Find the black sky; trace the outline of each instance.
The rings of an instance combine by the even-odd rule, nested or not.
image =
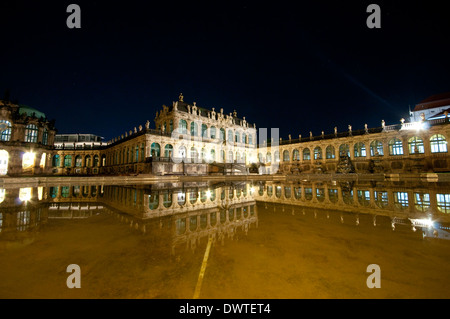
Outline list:
[[[248,121],[257,123],[257,127],[279,127],[282,136],[325,132],[330,134],[335,126],[343,132],[350,123],[354,129],[379,126],[382,118],[389,124],[398,123],[401,117],[408,117],[408,107],[431,95],[450,91],[449,33],[450,27],[445,2],[368,1],[228,2],[210,1],[208,5],[190,1],[183,2],[127,1],[8,1],[0,2],[0,56],[2,63],[0,74],[0,92],[9,89],[13,99],[45,112],[50,119],[55,119],[59,133],[94,133],[110,139],[150,120],[152,124],[156,112],[164,104],[171,104],[181,91],[188,102],[196,101],[198,106],[221,108],[227,113],[237,110],[240,117],[245,116]],[[81,6],[81,29],[68,29],[66,8],[71,2]],[[368,29],[366,8],[371,2],[381,6],[381,29]]]

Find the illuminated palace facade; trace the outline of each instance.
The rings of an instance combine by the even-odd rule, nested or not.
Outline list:
[[[285,140],[280,140],[279,145],[260,147],[258,151],[258,158],[262,164],[263,172],[277,172],[285,174],[314,173],[413,173],[428,172],[445,172],[450,170],[447,142],[450,135],[450,127],[447,116],[446,118],[412,123],[403,123],[396,125],[385,126],[383,122],[379,128],[350,131],[332,134]]]
[[[32,120],[40,129],[36,136],[35,143],[13,155],[10,150],[6,149],[2,166],[2,175],[16,176],[41,173],[59,175],[135,174],[144,173],[159,175],[175,174],[198,175],[233,173],[246,174],[248,165],[256,160],[256,126],[238,117],[236,112],[225,114],[223,110],[207,109],[197,106],[195,101],[191,104],[185,102],[181,93],[179,98],[169,106],[163,105],[162,109],[157,112],[154,120],[156,129],[151,129],[148,121],[105,143],[75,143],[58,141],[53,145],[55,132],[46,127],[50,124],[37,118]],[[22,162],[26,153],[43,154],[49,144],[46,160],[42,162],[42,169],[31,172],[22,169]],[[19,128],[20,123],[8,121],[8,126],[14,131]],[[3,131],[0,149],[4,149],[3,135],[10,134]],[[43,134],[47,128],[48,139],[44,143]],[[26,140],[27,132],[17,138]],[[36,159],[32,165],[36,166]]]
[[[53,121],[48,121],[45,114],[28,106],[15,104],[9,101],[4,101],[0,100],[0,175],[23,175],[46,174],[51,173],[50,164],[54,150],[53,141],[56,132]]]
[[[13,176],[44,174],[57,175],[111,175],[132,174],[177,175],[273,174],[296,175],[302,173],[407,173],[446,172],[450,170],[447,142],[450,137],[448,114],[450,107],[450,95],[440,95],[426,99],[417,105],[409,123],[402,119],[399,124],[387,125],[382,121],[380,127],[355,130],[350,126],[343,133],[334,128],[334,133],[303,137],[266,141],[257,137],[256,125],[238,117],[236,111],[226,114],[223,110],[207,109],[185,101],[181,93],[178,100],[156,112],[154,120],[155,128],[150,128],[150,122],[143,123],[106,142],[76,143],[56,141],[54,124],[46,120],[45,114],[31,108],[2,101],[0,117],[0,175]]]

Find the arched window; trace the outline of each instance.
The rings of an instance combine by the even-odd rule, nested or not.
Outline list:
[[[232,143],[233,141],[233,136],[234,138],[233,132],[232,130],[228,130],[228,142]]]
[[[246,144],[246,135],[247,134],[243,133],[242,138],[242,143],[245,144]]]
[[[314,151],[314,158],[315,160],[319,160],[322,159],[322,151],[321,146],[320,148],[319,146],[315,148]]]
[[[10,122],[6,120],[0,120],[0,141],[10,141],[11,137],[11,129],[12,127]]]
[[[213,125],[210,129],[210,135],[211,139],[215,139],[216,137],[216,129]]]
[[[382,156],[384,155],[383,146],[382,142],[377,140],[375,140],[370,143],[370,155],[373,156]]]
[[[181,134],[187,134],[187,122],[185,120],[181,119],[180,121],[179,119],[179,127],[178,132]]]
[[[306,160],[311,160],[311,156],[309,148],[305,148],[303,151],[303,158],[304,162]]]
[[[24,169],[28,169],[32,168],[35,164],[36,157],[35,159],[35,153],[30,152],[26,152],[23,154],[22,161],[22,168]]]
[[[415,136],[413,137],[411,137],[408,141],[408,145],[409,153],[412,154],[423,154],[424,152],[424,143],[422,138]]]
[[[169,133],[172,133],[173,129],[173,120],[170,120],[169,123]]]
[[[201,151],[201,155],[200,153],[201,157],[201,159],[203,162],[206,158],[206,153],[205,148],[202,148]]]
[[[190,152],[190,154],[191,162],[196,163],[198,160],[198,153],[196,148],[195,147],[191,147]]]
[[[389,154],[392,155],[403,155],[403,147],[401,139],[395,138],[391,140],[390,140],[388,144],[389,148]]]
[[[359,142],[354,145],[354,156],[357,157],[366,157],[366,151],[365,144],[361,142]]]
[[[240,142],[240,136],[239,132],[236,132],[235,135],[235,141],[236,143]]]
[[[178,149],[178,153],[177,157],[178,157],[184,160],[187,156],[186,152],[186,148],[184,146],[180,146]]]
[[[5,150],[0,150],[0,175],[6,175],[8,171],[8,167],[9,153]]]
[[[248,144],[251,145],[253,144],[253,140],[252,135],[248,135]]]
[[[258,153],[258,159],[261,164],[262,162],[263,164],[264,160],[262,153]]]
[[[64,167],[71,167],[72,165],[72,157],[71,155],[67,155],[65,156],[64,157]]]
[[[434,134],[430,139],[431,153],[443,153],[447,152],[447,143],[446,139],[443,135],[439,134]]]
[[[198,136],[198,127],[197,123],[193,122],[191,122],[190,127],[190,132],[191,136]]]
[[[233,153],[234,152],[230,151],[228,153],[228,163],[233,163]]]
[[[328,147],[327,145],[326,152],[326,159],[334,159],[335,157],[335,150],[333,146],[329,145]]]
[[[151,144],[151,152],[150,156],[153,157],[160,157],[161,153],[160,152],[160,146],[159,144],[154,142],[154,143]]]
[[[38,128],[37,126],[33,124],[30,124],[26,126],[25,131],[25,142],[36,143],[37,143],[38,132]]]
[[[271,163],[272,159],[271,153],[269,152],[267,152],[266,157],[266,161],[267,163]]]
[[[75,167],[81,167],[82,165],[82,157],[79,155],[78,154],[75,158]]]
[[[208,129],[206,124],[202,124],[202,137],[204,138],[208,138],[207,133],[207,129]]]
[[[52,166],[55,167],[59,167],[60,165],[60,156],[58,155],[54,155],[52,159]]]
[[[167,158],[172,157],[173,150],[173,146],[171,144],[167,144],[165,147],[164,152],[165,150],[164,156]]]
[[[85,166],[87,167],[91,167],[92,165],[91,160],[91,156],[89,155],[88,154],[85,158]]]
[[[285,162],[289,162],[290,158],[289,156],[289,152],[288,150],[284,150],[283,153],[283,161]]]
[[[339,151],[339,155],[342,156],[346,156],[350,157],[349,145],[347,144],[342,144],[341,146],[340,144]]]
[[[219,138],[221,141],[225,141],[225,130],[224,128],[220,128],[220,134]]]
[[[210,162],[215,162],[215,149],[211,149],[210,154],[210,158],[211,156]]]
[[[163,126],[164,132],[167,132],[167,123],[165,122],[164,121]]]
[[[296,149],[293,150],[292,160],[295,161],[299,161],[300,159],[299,151]]]
[[[280,156],[279,151],[275,151],[274,154],[274,162],[276,163],[280,162]]]
[[[47,128],[44,128],[43,132],[42,143],[44,145],[48,145],[48,132]]]

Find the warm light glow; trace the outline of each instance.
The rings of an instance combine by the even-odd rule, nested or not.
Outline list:
[[[417,131],[422,130],[426,128],[424,122],[414,122],[410,123],[405,123],[403,127],[402,126],[402,130],[413,130]]]
[[[255,192],[255,188],[252,186],[250,189],[250,193],[253,194]]]
[[[8,170],[8,166],[9,156],[8,152],[4,150],[0,150],[0,175],[6,175]]]
[[[6,190],[2,188],[0,188],[0,203],[2,203],[4,201],[5,197]]]
[[[30,187],[26,188],[20,188],[19,193],[19,199],[22,201],[29,201],[31,198],[32,192],[32,188]]]
[[[46,153],[43,153],[41,157],[40,163],[40,167],[43,168],[45,167],[46,159]]]
[[[43,194],[43,187],[41,186],[42,187],[38,187],[38,200],[42,200]]]
[[[206,191],[206,195],[207,199],[210,199],[211,195],[211,191],[209,189]]]
[[[426,219],[426,218],[422,219],[410,219],[413,224],[417,226],[421,226],[432,227],[434,225],[434,221],[431,220],[431,218]]]
[[[23,154],[22,164],[22,168],[24,169],[31,168],[34,166],[35,157],[35,153],[31,152],[27,152]]]

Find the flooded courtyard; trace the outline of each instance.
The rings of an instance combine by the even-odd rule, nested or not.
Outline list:
[[[306,182],[295,181],[285,182],[239,181],[214,183],[206,182],[162,183],[135,185],[63,184],[27,187],[7,187],[0,190],[0,298],[7,298],[225,298],[249,299],[272,298],[449,298],[450,271],[450,185],[446,183],[412,182],[354,182],[350,181]],[[69,289],[67,266],[79,265],[81,288]],[[379,265],[381,288],[369,288],[367,266]]]

